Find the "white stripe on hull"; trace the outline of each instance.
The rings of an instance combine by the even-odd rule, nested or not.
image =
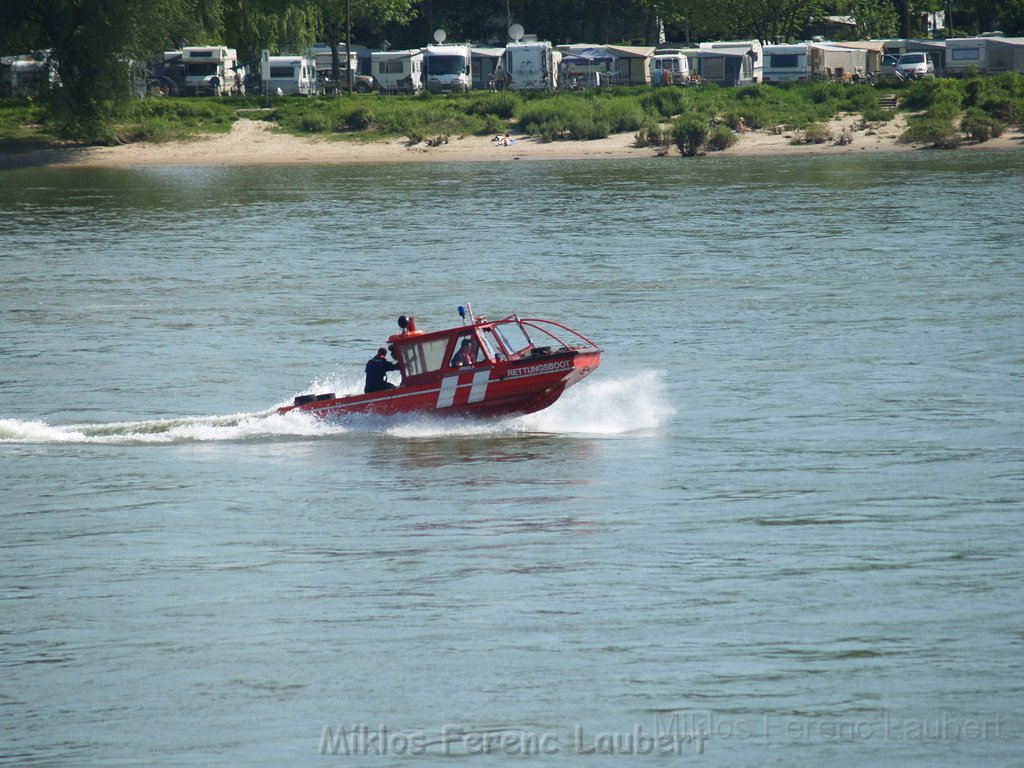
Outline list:
[[[446,377],[442,380],[442,384],[440,389],[436,406],[438,409],[452,406],[457,389],[459,376],[455,375]]]
[[[482,401],[485,397],[490,374],[490,370],[484,370],[474,373],[470,393],[468,399],[468,403],[474,403]]]

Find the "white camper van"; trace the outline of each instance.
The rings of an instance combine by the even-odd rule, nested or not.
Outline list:
[[[423,70],[424,54],[418,49],[412,50],[376,51],[371,53],[371,74],[385,93],[419,93],[423,88]]]
[[[514,42],[508,44],[495,79],[505,88],[512,90],[538,90],[543,89],[552,90],[558,87],[557,77],[562,54],[548,42]]]
[[[685,85],[690,83],[690,76],[689,57],[680,49],[665,49],[656,51],[651,60],[651,85]]]
[[[468,92],[471,88],[471,63],[472,55],[470,46],[453,44],[449,45],[428,45],[424,51],[424,64],[426,80],[426,88],[433,93]]]
[[[184,68],[184,83],[183,92],[188,95],[219,95],[230,91],[234,83],[237,67],[237,55],[235,50],[220,46],[212,47],[186,47],[182,49],[182,61]]]
[[[264,94],[297,94],[312,96],[317,92],[316,63],[313,57],[290,54],[270,56],[268,51],[264,50],[261,60],[261,83]]]

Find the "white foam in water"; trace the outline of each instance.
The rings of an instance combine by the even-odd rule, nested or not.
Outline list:
[[[535,432],[612,435],[651,430],[660,427],[674,416],[675,410],[668,402],[663,375],[657,371],[642,371],[632,376],[610,379],[588,379],[568,391],[550,408],[516,419]]]
[[[161,444],[183,442],[227,441],[282,437],[322,437],[355,431],[381,433],[401,438],[524,433],[613,435],[655,429],[675,414],[665,397],[665,387],[659,372],[645,371],[630,377],[605,380],[587,380],[571,389],[550,408],[532,415],[499,419],[447,418],[424,414],[391,417],[373,416],[355,416],[323,422],[299,411],[280,415],[275,410],[219,416],[92,424],[50,425],[42,421],[0,419],[0,442],[35,443]],[[329,379],[315,383],[309,391],[346,393],[356,391],[350,383]]]
[[[0,442],[39,443],[154,444],[235,440],[281,436],[318,436],[333,431],[328,426],[304,414],[281,415],[271,411],[267,412],[215,417],[187,417],[176,419],[53,426],[42,421],[0,420]]]

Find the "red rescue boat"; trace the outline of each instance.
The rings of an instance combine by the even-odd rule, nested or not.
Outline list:
[[[398,387],[361,394],[307,394],[296,397],[292,405],[278,408],[280,414],[298,410],[320,418],[363,413],[392,415],[417,412],[488,417],[536,412],[553,404],[567,388],[583,379],[599,366],[601,349],[587,337],[555,321],[510,315],[494,322],[458,307],[464,325],[438,331],[418,331],[413,317],[399,317],[401,332],[388,337],[389,347],[402,379]]]

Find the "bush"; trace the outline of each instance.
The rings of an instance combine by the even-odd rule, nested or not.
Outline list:
[[[735,144],[738,140],[738,136],[727,125],[719,124],[714,126],[710,133],[707,143],[708,149],[712,151],[718,151],[726,149]]]
[[[877,106],[873,108],[864,110],[861,114],[865,122],[887,122],[891,120],[895,117],[895,113],[884,110]]]
[[[520,98],[515,92],[509,91],[476,95],[474,99],[466,108],[467,114],[493,115],[506,120],[513,118],[521,102]]]
[[[694,156],[703,150],[708,138],[710,130],[707,120],[700,116],[692,115],[681,118],[674,124],[672,133],[674,142],[684,156]]]
[[[671,134],[667,131],[663,130],[659,125],[650,125],[641,128],[634,136],[634,146],[639,148],[650,147],[663,148],[671,145],[672,141]]]
[[[958,114],[962,107],[962,85],[960,81],[943,78],[928,77],[912,83],[904,89],[901,99],[903,106],[911,110],[928,110],[943,114]]]
[[[648,120],[648,115],[634,99],[619,98],[595,106],[595,118],[608,125],[612,133],[620,133],[640,129]]]
[[[927,144],[935,148],[956,148],[961,142],[962,136],[960,130],[955,127],[951,119],[926,115],[912,120],[908,128],[900,137],[899,142],[904,143],[914,143]]]
[[[815,123],[808,126],[802,131],[802,135],[794,140],[793,143],[798,144],[822,144],[832,140],[833,136],[828,127],[820,123]]]
[[[960,130],[974,141],[983,142],[1001,135],[1006,127],[1005,123],[976,108],[971,108],[962,120]]]

